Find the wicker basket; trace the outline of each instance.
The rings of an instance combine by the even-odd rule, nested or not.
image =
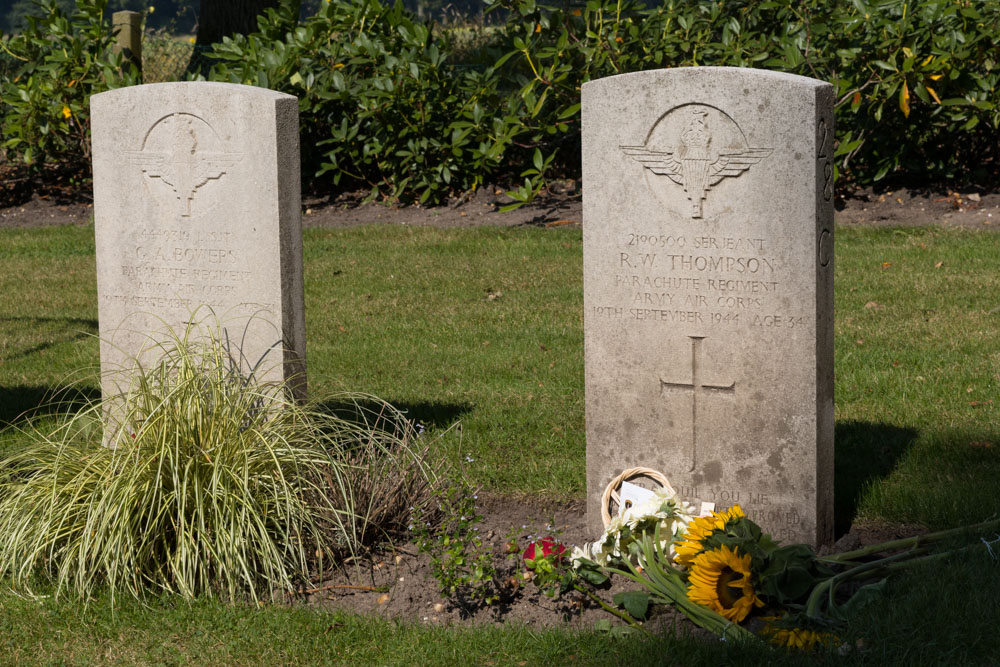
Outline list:
[[[653,469],[641,467],[636,467],[625,470],[611,480],[604,491],[601,503],[602,517],[605,528],[609,525],[612,519],[610,508],[612,502],[620,506],[620,495],[618,490],[622,482],[637,477],[647,477],[659,483],[671,495],[677,493],[663,474]]]

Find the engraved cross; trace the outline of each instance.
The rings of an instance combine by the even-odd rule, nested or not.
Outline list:
[[[692,379],[690,383],[682,383],[670,382],[660,379],[660,385],[661,393],[666,388],[690,389],[692,393],[692,403],[690,459],[691,463],[689,471],[694,471],[697,463],[697,439],[698,395],[700,391],[731,394],[735,392],[735,381],[728,385],[704,384],[699,377],[699,360],[700,344],[705,336],[688,336],[691,340],[691,375]]]

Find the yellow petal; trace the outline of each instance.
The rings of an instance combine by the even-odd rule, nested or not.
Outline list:
[[[64,117],[68,119],[72,116],[72,112],[68,106],[64,106],[62,110],[62,113]]]

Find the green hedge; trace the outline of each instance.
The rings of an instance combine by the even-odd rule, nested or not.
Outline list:
[[[6,64],[0,71],[0,135],[3,139],[0,147],[7,159],[35,166],[55,162],[82,177],[90,173],[90,145],[89,99],[91,95],[113,88],[139,83],[138,75],[131,66],[122,71],[122,57],[111,53],[113,41],[109,22],[101,22],[106,0],[80,1],[76,12],[66,15],[53,0],[43,0],[37,4],[41,17],[28,16],[25,29],[14,37],[3,37],[0,47],[6,57]]]
[[[516,131],[516,120],[503,117],[504,98],[497,91],[497,77],[494,69],[460,71],[445,62],[451,48],[447,37],[434,36],[430,27],[417,21],[398,4],[390,9],[376,0],[325,3],[314,16],[298,25],[290,14],[271,10],[260,21],[261,33],[218,43],[210,57],[217,60],[211,71],[210,79],[268,87],[299,96],[304,173],[315,179],[330,178],[334,185],[370,187],[373,196],[412,198],[437,203],[450,192],[470,190],[480,184],[485,176],[503,167],[501,160]]]
[[[287,13],[270,11],[259,19],[259,33],[218,43],[208,55],[215,61],[208,78],[264,86],[299,96],[304,176],[320,189],[365,187],[375,196],[436,203],[486,182],[521,183],[510,190],[520,202],[531,199],[549,176],[579,174],[579,89],[587,80],[636,70],[699,65],[750,66],[802,74],[834,83],[837,91],[837,163],[841,182],[865,184],[901,176],[912,182],[996,183],[1000,153],[1000,111],[998,107],[1000,3],[963,0],[895,0],[667,1],[650,8],[634,0],[593,0],[546,6],[531,0],[489,0],[489,10],[501,12],[505,23],[474,47],[453,45],[450,31],[432,28],[396,5],[390,8],[374,0],[331,0],[304,22]],[[86,170],[87,98],[96,91],[136,82],[108,53],[110,29],[102,0],[82,2],[74,18],[66,18],[47,0],[48,15],[2,45],[23,64],[1,74],[3,146],[9,158],[33,164],[53,160]]]
[[[1000,154],[1000,111],[997,106],[1000,84],[1000,3],[963,0],[883,0],[879,2],[813,0],[693,2],[682,0],[659,3],[653,10],[633,1],[590,0],[583,7],[544,6],[532,0],[493,0],[511,12],[506,31],[522,65],[516,74],[522,98],[541,107],[532,109],[531,120],[538,129],[557,123],[566,105],[578,99],[580,85],[590,79],[653,68],[707,65],[762,68],[804,75],[831,82],[837,90],[837,154],[841,178],[868,184],[895,173],[920,181],[995,180]]]

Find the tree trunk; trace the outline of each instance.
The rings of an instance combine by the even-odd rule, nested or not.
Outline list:
[[[200,6],[196,44],[203,47],[222,41],[223,37],[239,34],[247,34],[257,31],[257,16],[268,8],[278,8],[281,0],[200,0]]]
[[[257,31],[257,17],[266,9],[271,8],[278,9],[282,4],[291,5],[297,17],[301,0],[200,0],[200,5],[195,47],[186,71],[207,75],[212,63],[205,55],[212,44],[223,41],[223,37],[239,34],[245,35]]]

